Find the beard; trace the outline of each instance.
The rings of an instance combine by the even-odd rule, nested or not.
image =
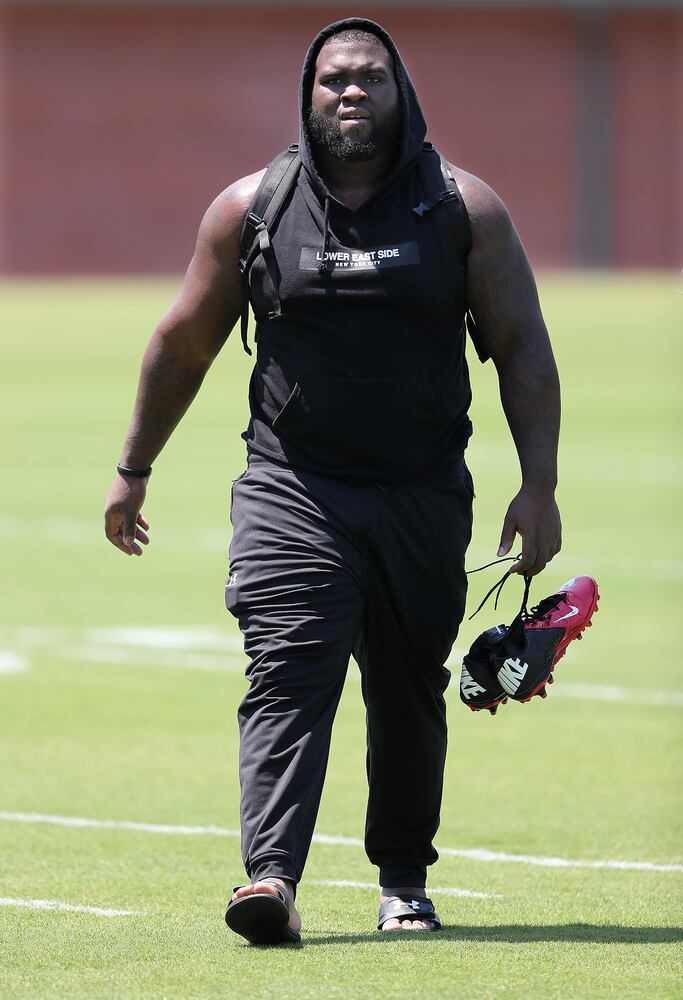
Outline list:
[[[338,119],[330,117],[310,108],[307,118],[307,123],[314,150],[323,149],[331,156],[343,162],[362,162],[371,160],[379,154],[395,147],[398,143],[399,129],[399,120],[398,115],[381,123],[373,122],[371,132],[366,138],[360,139],[343,133]]]

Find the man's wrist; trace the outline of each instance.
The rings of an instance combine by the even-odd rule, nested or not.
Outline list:
[[[116,470],[119,475],[125,478],[144,479],[149,478],[152,472],[152,467],[148,466],[140,468],[133,467],[126,465],[117,463]]]
[[[541,480],[537,479],[528,479],[524,478],[522,482],[522,490],[528,493],[553,497],[557,487],[557,478],[550,478]]]

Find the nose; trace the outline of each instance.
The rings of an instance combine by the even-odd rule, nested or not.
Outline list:
[[[341,94],[340,99],[354,103],[360,100],[367,99],[367,93],[355,83],[349,83]]]

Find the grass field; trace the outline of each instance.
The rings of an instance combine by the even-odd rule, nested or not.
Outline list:
[[[331,761],[314,844],[299,898],[304,921],[304,947],[256,950],[228,932],[222,920],[229,888],[243,880],[239,854],[236,708],[245,688],[238,630],[223,608],[229,483],[245,467],[242,440],[249,361],[232,337],[190,412],[156,465],[146,508],[153,542],[142,560],[126,559],[103,539],[100,515],[131,407],[141,352],[154,322],[174,294],[173,283],[17,283],[0,286],[2,621],[0,640],[0,996],[10,998],[404,997],[459,998],[680,998],[683,855],[681,829],[683,677],[678,634],[682,578],[680,391],[683,315],[680,278],[664,277],[545,277],[540,288],[563,379],[564,401],[560,493],[566,547],[531,593],[539,599],[576,573],[596,575],[603,596],[595,625],[563,660],[548,701],[506,706],[495,719],[461,707],[454,676],[450,697],[450,749],[437,864],[430,883],[446,929],[439,935],[378,935],[374,873],[361,848],[365,798],[363,711],[353,662],[335,730]],[[500,413],[493,368],[473,362],[475,435],[468,455],[478,493],[471,566],[494,558],[504,509],[517,487],[516,460]],[[510,583],[498,618],[490,609],[462,627],[452,664],[482,628],[514,615],[520,595]],[[494,580],[473,577],[471,607]]]

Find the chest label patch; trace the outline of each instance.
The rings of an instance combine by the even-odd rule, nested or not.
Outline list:
[[[328,263],[328,271],[345,270],[374,270],[420,264],[420,259],[418,247],[415,241],[398,244],[390,244],[368,249],[349,249],[331,250],[325,253],[324,258],[320,248],[302,247],[299,265],[300,270],[317,271],[323,260]]]

